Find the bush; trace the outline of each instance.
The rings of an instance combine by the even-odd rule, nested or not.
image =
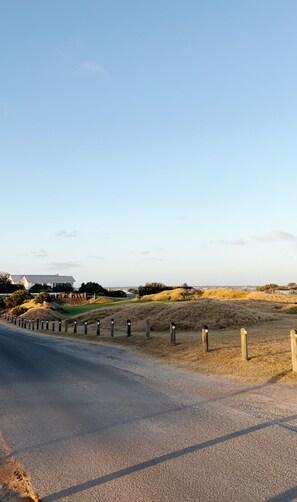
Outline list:
[[[5,309],[6,308],[6,304],[5,303],[4,298],[0,298],[0,309]]]
[[[25,307],[19,306],[14,307],[11,311],[11,314],[14,315],[19,316],[27,312],[29,310]]]
[[[62,283],[58,285],[53,287],[52,290],[52,292],[57,292],[70,293],[74,291],[74,290],[73,286],[69,283]]]
[[[5,305],[6,303],[7,308],[11,309],[14,307],[21,305],[26,300],[31,298],[31,296],[29,292],[25,290],[17,290],[8,297],[4,299]]]
[[[127,298],[127,294],[124,291],[120,290],[109,290],[108,289],[107,294],[109,297],[122,298]]]
[[[139,286],[138,290],[139,292],[139,297],[141,297],[147,295],[156,294],[166,290],[172,290],[172,287],[166,286],[165,284],[161,283],[154,282],[152,283],[147,283],[143,286]]]
[[[256,287],[256,291],[265,292],[274,292],[274,290],[279,289],[280,286],[272,283],[273,284],[267,284],[263,286],[258,286]]]
[[[42,284],[36,283],[30,288],[29,292],[32,293],[49,292],[53,291],[52,290],[52,288],[46,284]]]
[[[45,292],[41,292],[35,297],[34,302],[36,304],[41,304],[45,301],[46,302],[50,302],[51,299],[49,294]]]

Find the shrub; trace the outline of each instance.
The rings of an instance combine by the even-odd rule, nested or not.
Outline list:
[[[17,290],[8,297],[4,299],[5,305],[6,303],[7,308],[11,309],[12,308],[22,304],[26,300],[31,298],[31,296],[29,292],[25,290]]]
[[[19,316],[27,312],[29,310],[25,307],[19,306],[14,307],[11,311],[11,314],[14,315]]]
[[[42,304],[44,301],[49,302],[50,302],[51,299],[49,294],[45,292],[41,292],[35,297],[34,302],[34,303],[38,304]]]
[[[6,304],[5,303],[4,298],[0,298],[0,309],[5,309],[6,308]]]
[[[155,282],[151,283],[147,283],[143,286],[139,286],[138,291],[139,289],[139,297],[141,297],[147,295],[156,294],[162,292],[166,290],[172,290],[172,287],[167,286],[162,283]]]

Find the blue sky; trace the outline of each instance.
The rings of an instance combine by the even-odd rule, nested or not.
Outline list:
[[[91,279],[105,286],[139,285],[149,281],[160,281],[172,285],[186,282],[193,285],[286,283],[297,280],[296,184],[297,80],[297,5],[295,1],[181,0],[46,0],[12,0],[0,3],[0,153],[2,228],[0,270],[12,273],[58,273],[75,276],[78,285]]]

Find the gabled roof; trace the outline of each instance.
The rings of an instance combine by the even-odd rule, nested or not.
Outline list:
[[[67,283],[71,283],[75,282],[75,280],[72,276],[56,275],[24,275],[24,277],[28,282],[32,282],[41,284],[46,283],[54,283],[58,284]]]
[[[11,275],[12,278],[15,283],[16,281],[15,277],[16,278],[21,278],[16,282],[20,282],[22,279],[26,279],[28,283],[42,284],[53,283],[57,284],[68,283],[74,283],[75,279],[71,276],[58,275],[40,275],[24,274],[22,275]]]
[[[21,281],[23,277],[23,275],[17,275],[11,274],[10,276],[12,281],[16,283],[22,282]]]

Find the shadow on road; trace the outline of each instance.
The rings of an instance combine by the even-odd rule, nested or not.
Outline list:
[[[265,500],[267,501],[264,502],[290,502],[297,499],[297,486],[294,487],[273,497]]]
[[[100,485],[120,478],[164,463],[205,449],[252,433],[261,430],[277,425],[285,425],[285,422],[297,419],[297,415],[293,415],[269,421],[268,421],[237,431],[184,448],[175,451],[122,469],[104,476],[76,485],[70,487],[42,498],[42,502],[55,502],[65,497],[70,496]],[[291,501],[297,493],[297,487],[296,487],[266,501],[267,502],[282,502]]]

